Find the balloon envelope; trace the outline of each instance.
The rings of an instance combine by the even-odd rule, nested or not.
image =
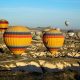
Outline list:
[[[10,27],[5,31],[3,37],[4,35],[4,41],[7,46],[11,51],[12,52],[15,54],[20,54],[24,53],[25,50],[28,45],[30,45],[32,38],[31,34],[28,28],[21,26],[13,26],[15,27]]]
[[[61,31],[60,30],[52,29],[48,31],[46,31],[43,35],[43,42],[46,47],[53,55],[57,52],[59,48],[63,46],[64,41],[64,37]]]
[[[65,25],[68,26],[69,25],[69,21],[65,21]]]
[[[8,28],[8,26],[9,22],[7,20],[1,19],[0,22],[0,31],[3,32]]]

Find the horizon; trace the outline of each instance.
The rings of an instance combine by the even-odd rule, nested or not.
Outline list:
[[[74,29],[80,29],[80,15],[79,17],[80,11],[80,1],[78,0],[65,0],[67,1],[63,0],[33,0],[35,1],[31,0],[1,0],[0,3],[0,19],[4,19],[8,20],[10,24],[8,24],[12,26],[17,25],[19,25],[31,27],[49,27],[47,26],[62,28],[62,29],[66,28],[65,24],[64,22],[66,21],[66,20],[70,22],[69,27],[67,27],[67,28]]]

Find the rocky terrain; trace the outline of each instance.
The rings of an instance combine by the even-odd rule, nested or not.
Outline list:
[[[63,72],[62,73],[64,76],[65,77],[67,76],[65,72],[63,71],[70,71],[77,72],[77,73],[72,73],[73,76],[78,74],[80,70],[80,34],[79,30],[78,32],[71,32],[71,33],[75,33],[72,35],[70,35],[70,32],[66,32],[63,31],[63,33],[65,37],[65,39],[64,46],[59,49],[58,53],[54,56],[51,55],[51,54],[46,48],[43,43],[42,38],[42,31],[40,30],[33,30],[31,31],[32,35],[32,44],[26,48],[25,54],[24,52],[22,55],[18,56],[12,54],[6,46],[3,41],[2,39],[0,42],[2,41],[2,43],[0,45],[0,68],[1,66],[0,71],[0,76],[3,76],[4,73],[7,72],[11,73],[13,76],[13,73],[16,74],[22,75],[20,74],[24,73],[22,74],[27,74],[28,72],[32,73],[33,72],[38,74],[42,74],[46,73],[45,75],[47,75],[46,71],[47,72],[51,74],[48,74],[51,76],[53,72],[55,73],[59,72]],[[48,77],[47,79],[42,79],[45,80],[49,80]],[[46,78],[48,76],[44,77]],[[29,79],[32,80],[34,79]],[[55,80],[57,80],[56,78]],[[63,80],[62,78],[61,80]],[[67,78],[66,80],[68,80]],[[71,80],[73,80],[72,78]]]

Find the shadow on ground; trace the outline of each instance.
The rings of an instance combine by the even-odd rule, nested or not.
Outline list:
[[[56,69],[58,68],[54,69],[50,69],[46,67],[42,68],[44,67],[37,67],[33,65],[27,65],[29,66],[25,66],[13,68],[10,70],[1,70],[0,73],[0,80],[59,80],[57,79],[62,80],[80,80],[80,67],[68,67],[61,70],[62,69]]]

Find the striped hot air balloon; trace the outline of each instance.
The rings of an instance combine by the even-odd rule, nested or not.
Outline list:
[[[64,42],[64,37],[61,31],[56,29],[52,29],[48,31],[46,31],[43,35],[43,42],[46,47],[52,54],[53,55],[55,55],[60,47],[62,47]]]
[[[4,41],[7,46],[11,51],[13,54],[20,54],[24,53],[25,50],[27,46],[29,46],[31,43],[32,37],[30,32],[28,28],[21,26],[15,26],[13,27],[9,27],[4,33],[3,38],[4,36]]]
[[[8,27],[9,22],[7,20],[1,19],[0,22],[0,32],[4,33],[4,32]]]

